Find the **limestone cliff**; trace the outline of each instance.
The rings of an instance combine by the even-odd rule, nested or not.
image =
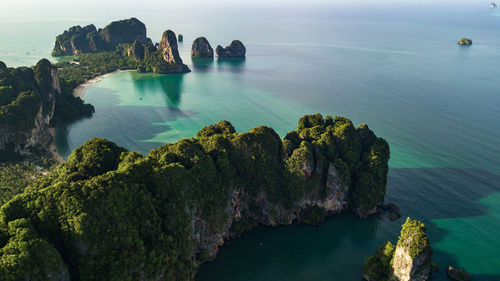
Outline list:
[[[54,116],[56,96],[61,93],[61,90],[57,74],[57,70],[48,60],[42,59],[33,69],[29,68],[6,69],[0,71],[1,83],[0,88],[2,88],[3,96],[11,95],[11,99],[3,101],[0,105],[0,146],[0,158],[7,159],[21,155],[30,155],[34,153],[47,153],[49,150],[49,145],[52,139],[49,129],[50,124]]]
[[[245,57],[246,53],[246,49],[242,42],[238,40],[233,40],[230,45],[224,48],[222,46],[218,45],[216,49],[217,56],[220,58],[241,57]]]
[[[399,239],[395,249],[393,260],[391,281],[425,281],[429,279],[431,274],[432,260],[433,253],[425,231],[425,226],[422,222],[408,218],[403,226]]]
[[[160,51],[163,58],[167,65],[160,73],[181,73],[190,71],[188,67],[183,62],[179,54],[178,49],[177,39],[175,34],[172,30],[168,30],[163,33],[162,39],[159,44],[158,49]]]
[[[205,37],[200,37],[196,39],[195,39],[192,45],[191,52],[191,56],[197,58],[213,58],[214,54],[214,52],[208,41]]]

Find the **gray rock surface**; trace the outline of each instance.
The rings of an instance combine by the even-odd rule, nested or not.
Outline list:
[[[217,56],[220,58],[241,57],[245,57],[246,55],[246,49],[242,42],[238,40],[233,40],[230,45],[224,48],[222,46],[218,45],[216,49]]]

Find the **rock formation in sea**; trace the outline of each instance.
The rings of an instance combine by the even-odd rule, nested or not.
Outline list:
[[[218,45],[216,49],[217,56],[220,58],[241,57],[245,57],[246,53],[246,49],[242,42],[238,40],[233,40],[230,45],[225,48],[221,47],[223,46]]]
[[[461,269],[454,268],[454,267],[450,265],[447,269],[447,273],[448,277],[452,280],[461,281],[471,281],[472,279],[472,275],[468,273]]]
[[[458,42],[459,45],[464,46],[468,46],[473,44],[471,43],[473,43],[471,39],[467,38],[461,38]]]
[[[183,35],[182,34],[178,34],[178,42],[183,42]]]
[[[200,37],[196,39],[195,39],[192,45],[191,52],[191,56],[197,58],[213,58],[214,54],[213,48],[210,45],[208,41],[205,37]]]
[[[188,67],[183,62],[179,54],[178,49],[177,39],[175,34],[172,30],[168,30],[164,32],[158,48],[164,60],[168,66],[163,70],[159,73],[182,73],[190,71]]]
[[[424,281],[429,280],[432,272],[432,259],[433,253],[426,232],[425,225],[419,221],[408,218],[403,225],[399,239],[395,247],[391,242],[387,241],[383,246],[379,248],[375,254],[366,260],[363,272],[363,276],[366,280],[373,281]]]
[[[60,94],[61,90],[58,79],[57,70],[48,60],[42,59],[32,68],[25,67],[15,68],[6,68],[4,63],[0,63],[0,160],[18,155],[25,156],[40,152],[48,152],[49,146],[52,139],[49,128],[54,115],[56,96]]]
[[[383,201],[389,158],[389,145],[364,125],[356,129],[348,118],[314,115],[301,117],[296,130],[292,131],[283,139],[271,128],[263,126],[254,128],[245,133],[237,133],[231,123],[224,121],[201,129],[194,138],[186,139],[154,149],[146,156],[122,148],[105,139],[92,139],[73,151],[67,162],[58,167],[47,179],[14,198],[0,209],[0,273],[12,280],[66,280],[64,273],[69,272],[72,280],[194,280],[197,269],[204,262],[213,259],[226,240],[259,225],[275,226],[303,222],[316,224],[329,215],[352,210],[365,217]],[[18,245],[19,241],[41,246],[30,252]],[[2,264],[8,254],[10,263]],[[38,257],[49,257],[41,262]]]
[[[127,20],[114,21],[102,29],[97,30],[93,24],[84,27],[78,26],[74,26],[64,32],[56,37],[55,45],[53,50],[52,55],[57,56],[67,56],[78,55],[85,53],[112,50],[119,44],[124,43],[130,44],[137,40],[141,43],[152,42],[146,35],[146,26],[136,18],[126,19]]]

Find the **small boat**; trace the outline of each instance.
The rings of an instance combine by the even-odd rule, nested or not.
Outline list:
[[[497,8],[497,7],[496,3],[492,2],[490,5],[491,10],[492,9]]]

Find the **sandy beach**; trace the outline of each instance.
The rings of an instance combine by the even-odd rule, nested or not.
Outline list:
[[[130,71],[134,71],[132,70],[118,70],[113,72],[112,72],[101,75],[91,79],[81,84],[77,87],[74,89],[73,94],[75,97],[79,97],[83,99],[84,94],[87,87],[93,84],[101,81],[105,78],[117,73],[125,72]]]

